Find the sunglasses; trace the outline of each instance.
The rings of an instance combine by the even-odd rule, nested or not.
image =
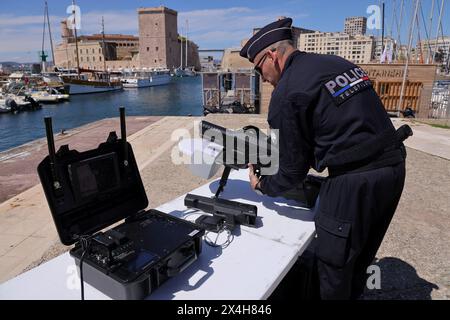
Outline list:
[[[265,54],[254,68],[254,71],[260,75],[261,76],[263,75],[262,68],[263,63],[267,56],[267,54]]]

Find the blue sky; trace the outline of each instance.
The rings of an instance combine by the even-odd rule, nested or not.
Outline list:
[[[136,8],[141,7],[150,7],[162,5],[178,11],[178,29],[184,33],[185,20],[189,20],[189,37],[203,49],[234,47],[239,46],[241,40],[250,36],[252,28],[262,26],[274,20],[279,16],[288,16],[293,18],[295,26],[324,31],[342,31],[345,16],[369,16],[366,9],[371,5],[380,5],[381,0],[297,0],[275,1],[193,0],[178,1],[108,0],[77,0],[76,4],[80,6],[82,17],[81,34],[99,33],[102,14],[105,18],[106,33],[138,34],[138,30]],[[42,36],[43,0],[0,0],[0,61],[13,61],[22,62],[37,61],[38,52],[41,48]],[[54,43],[60,42],[59,21],[67,17],[66,8],[71,4],[71,0],[48,0]],[[392,15],[394,4],[399,12],[401,0],[386,0],[385,31],[388,35],[392,25]],[[407,30],[412,12],[412,0],[407,0],[402,25],[402,42],[406,44]],[[444,34],[450,34],[450,4],[446,3],[443,24]],[[432,0],[422,0],[424,16],[427,24]],[[437,4],[432,32],[436,35]],[[421,28],[421,37],[425,38],[422,19],[420,19]],[[371,33],[381,35],[381,30],[375,30]],[[46,40],[48,50],[48,36]],[[396,28],[394,24],[394,36]]]

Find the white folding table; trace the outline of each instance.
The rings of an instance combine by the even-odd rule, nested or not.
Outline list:
[[[204,241],[202,252],[197,260],[180,274],[169,280],[151,294],[148,299],[164,300],[177,299],[191,300],[204,299],[224,299],[251,300],[268,298],[311,241],[315,232],[313,219],[314,213],[292,200],[257,195],[249,186],[248,170],[231,171],[227,185],[221,196],[222,198],[256,205],[258,209],[257,228],[238,226],[233,233],[233,241],[225,248],[208,246]],[[80,284],[75,264],[68,252],[47,262],[0,285],[0,299],[80,299]],[[184,207],[184,195],[155,209],[192,221],[202,213]],[[204,196],[213,196],[218,186],[219,179],[189,192]],[[109,299],[109,297],[85,283],[85,299]],[[223,232],[218,240],[223,241]],[[214,234],[210,234],[212,239]]]

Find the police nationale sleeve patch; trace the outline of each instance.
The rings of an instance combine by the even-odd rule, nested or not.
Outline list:
[[[330,93],[332,98],[337,105],[341,104],[356,94],[369,87],[372,85],[370,80],[368,76],[364,70],[359,67],[355,67],[341,74],[326,82],[324,86],[329,93]]]

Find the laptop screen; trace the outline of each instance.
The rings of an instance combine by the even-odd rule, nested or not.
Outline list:
[[[70,179],[75,198],[82,199],[110,192],[120,187],[120,178],[117,157],[116,153],[112,152],[107,154],[83,160],[69,165],[68,167]]]

